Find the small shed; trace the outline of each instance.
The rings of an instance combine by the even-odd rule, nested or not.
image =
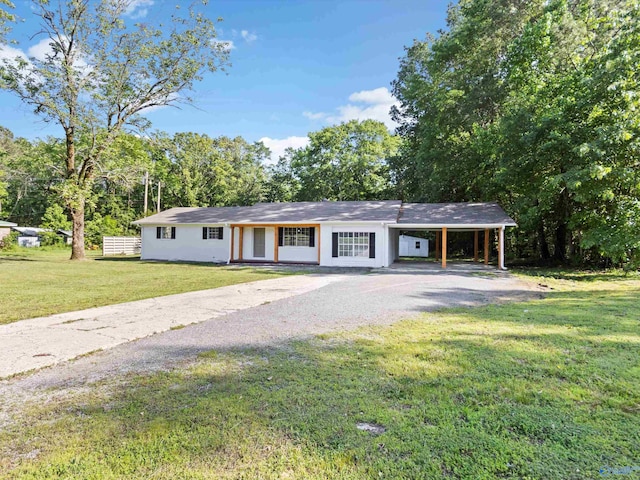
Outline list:
[[[11,229],[18,232],[19,232],[18,245],[24,247],[39,247],[41,243],[40,242],[40,238],[41,234],[49,230],[44,229],[36,227],[18,227],[16,226]]]
[[[0,220],[0,241],[1,243],[3,238],[10,234],[12,228],[17,226],[17,224],[11,222],[5,221]]]
[[[66,245],[70,245],[72,244],[72,240],[73,234],[71,230],[67,230],[59,229],[57,233],[63,240]]]
[[[399,257],[429,257],[429,240],[424,238],[403,234],[399,236]]]

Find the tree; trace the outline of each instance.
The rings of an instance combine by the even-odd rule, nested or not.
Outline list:
[[[407,147],[394,165],[404,195],[411,200],[449,201],[500,200],[519,223],[517,247],[522,252],[534,247],[539,257],[567,261],[574,257],[584,261],[607,260],[631,265],[640,261],[639,126],[638,122],[639,14],[636,2],[624,0],[566,0],[522,2],[518,0],[462,0],[450,11],[449,30],[425,42],[417,42],[407,50],[393,89],[402,106],[394,112]]]
[[[63,207],[57,204],[53,204],[47,208],[42,218],[41,224],[41,228],[49,229],[55,232],[59,230],[67,230],[71,228],[71,223],[64,211]]]
[[[398,151],[400,139],[390,134],[383,123],[372,120],[357,121],[353,120],[336,126],[326,127],[319,131],[310,133],[308,146],[288,153],[292,178],[295,179],[296,201],[319,201],[323,199],[338,200],[369,200],[385,198],[389,192],[390,180],[388,162]],[[285,174],[285,165],[277,167]]]
[[[227,45],[214,40],[216,33],[214,22],[199,13],[193,4],[183,16],[178,5],[168,25],[133,24],[124,17],[132,0],[60,0],[52,7],[49,0],[31,0],[40,23],[42,33],[49,41],[51,50],[42,58],[4,60],[1,69],[0,86],[14,93],[46,121],[59,124],[64,132],[65,150],[60,159],[63,166],[65,179],[62,194],[73,221],[72,259],[84,259],[84,228],[86,203],[98,171],[104,167],[105,155],[122,131],[148,128],[148,121],[140,114],[149,108],[176,104],[190,99],[177,94],[190,90],[206,71],[214,72],[226,64],[228,52]],[[87,140],[78,148],[79,139]]]
[[[7,23],[15,21],[15,16],[8,10],[14,8],[13,3],[8,0],[0,0],[0,42],[2,42],[9,30]]]
[[[252,144],[240,137],[232,138],[224,137],[212,138],[206,135],[186,132],[176,134],[171,138],[160,136],[155,141],[154,166],[155,176],[164,186],[163,202],[167,206],[216,206],[249,205],[262,200],[264,179],[263,163],[268,156],[268,150],[260,141]]]

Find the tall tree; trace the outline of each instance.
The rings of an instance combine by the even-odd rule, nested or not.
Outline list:
[[[488,0],[462,0],[450,10],[448,30],[425,42],[415,42],[402,61],[393,92],[402,104],[394,115],[401,123],[400,133],[407,139],[406,148],[394,166],[405,197],[416,200],[444,201],[500,200],[518,221],[521,252],[533,246],[540,257],[552,257],[564,262],[574,255],[586,260],[601,256],[623,264],[640,260],[640,217],[638,213],[638,107],[639,16],[637,2],[626,0],[558,0],[550,1]]]
[[[338,200],[362,200],[386,198],[390,188],[389,160],[397,153],[400,141],[398,137],[391,135],[383,123],[372,120],[356,121],[351,121],[310,133],[308,146],[288,153],[292,178],[296,182],[295,195],[297,201],[318,201],[323,199]],[[280,170],[285,171],[282,164]]]
[[[60,160],[64,167],[65,179],[63,198],[73,220],[72,259],[84,259],[84,228],[86,203],[98,170],[102,168],[105,153],[123,130],[145,129],[149,123],[141,114],[145,109],[173,104],[189,99],[177,94],[190,90],[206,71],[214,72],[226,64],[228,52],[227,45],[214,41],[216,34],[214,22],[198,12],[194,4],[183,15],[179,5],[167,24],[132,23],[124,17],[133,0],[58,0],[54,5],[48,0],[32,0],[34,13],[40,21],[41,35],[48,39],[51,50],[42,58],[4,60],[0,72],[0,86],[14,93],[47,121],[59,124],[63,128],[66,148]],[[81,149],[77,144],[80,137],[88,140]]]

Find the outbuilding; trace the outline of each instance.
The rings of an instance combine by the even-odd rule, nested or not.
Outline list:
[[[12,228],[17,226],[17,224],[15,223],[0,220],[0,242],[2,242],[2,239],[11,233]]]
[[[327,266],[362,267],[388,267],[400,256],[400,231],[436,231],[436,252],[442,260],[442,267],[446,268],[447,232],[453,230],[469,230],[475,232],[476,252],[479,232],[485,233],[485,263],[488,263],[488,232],[492,230],[498,233],[498,267],[504,269],[504,229],[516,225],[497,203],[409,204],[396,200],[381,201],[341,201],[270,203],[260,203],[245,207],[183,207],[171,209],[133,222],[141,227],[141,259],[234,263],[297,263]]]

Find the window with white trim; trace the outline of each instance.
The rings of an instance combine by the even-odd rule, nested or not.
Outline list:
[[[311,232],[309,227],[283,227],[283,233],[284,237],[283,246],[302,246],[309,247],[311,243],[310,242],[310,238]]]
[[[338,232],[338,257],[369,257],[369,240],[370,236],[368,232]]]

